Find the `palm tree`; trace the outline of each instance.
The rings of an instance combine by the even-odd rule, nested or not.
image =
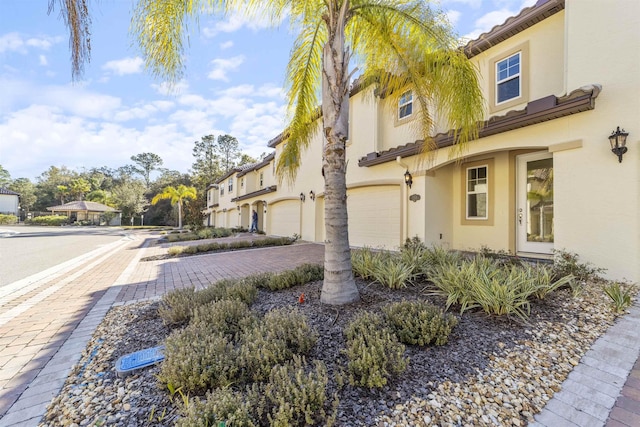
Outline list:
[[[377,93],[395,101],[409,88],[418,107],[419,130],[423,136],[425,149],[432,148],[430,135],[434,128],[434,117],[454,131],[456,148],[463,150],[467,142],[478,136],[477,124],[483,114],[483,98],[474,68],[460,49],[443,15],[433,11],[424,0],[141,0],[135,8],[132,27],[144,54],[147,68],[158,77],[174,83],[181,78],[184,70],[184,51],[187,44],[187,20],[208,12],[235,12],[251,16],[268,16],[275,26],[287,18],[298,33],[287,69],[287,91],[290,119],[287,131],[288,143],[278,161],[278,176],[292,179],[298,170],[300,153],[312,140],[317,127],[319,94],[321,98],[322,135],[325,139],[322,162],[325,181],[325,273],[321,301],[335,305],[351,303],[359,299],[351,267],[346,197],[346,162],[345,143],[348,137],[349,93],[352,75],[357,70],[351,68],[352,58],[362,70],[361,83],[378,85]],[[81,8],[87,0],[72,0]]]
[[[197,195],[196,189],[193,187],[188,187],[181,184],[177,188],[172,186],[165,187],[162,192],[156,195],[152,200],[151,204],[154,205],[163,199],[170,199],[170,204],[177,204],[178,208],[178,228],[182,230],[182,203],[187,199],[196,199]]]

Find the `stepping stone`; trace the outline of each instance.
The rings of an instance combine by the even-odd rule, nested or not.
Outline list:
[[[165,359],[163,354],[164,346],[158,346],[134,352],[123,356],[118,359],[115,366],[118,377],[124,377],[135,371],[155,364]]]

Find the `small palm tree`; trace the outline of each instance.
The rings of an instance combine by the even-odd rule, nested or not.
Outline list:
[[[188,187],[184,185],[179,185],[177,188],[170,186],[164,188],[162,192],[156,195],[152,200],[151,204],[154,205],[159,201],[163,199],[170,199],[171,204],[178,204],[178,228],[182,230],[182,203],[187,199],[195,200],[197,197],[196,187]]]

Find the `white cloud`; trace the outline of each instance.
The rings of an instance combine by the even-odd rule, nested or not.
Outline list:
[[[223,21],[218,21],[206,26],[202,30],[202,34],[207,38],[213,38],[221,33],[232,33],[237,31],[244,27],[254,30],[257,30],[267,28],[271,26],[266,15],[264,15],[259,18],[253,17],[250,19],[239,14],[233,14]]]
[[[42,66],[46,66],[48,65],[48,61],[46,56],[44,55],[39,55],[39,64]]]
[[[450,10],[446,12],[447,20],[454,26],[456,25],[459,20],[461,16],[461,12],[460,12],[456,10]]]
[[[230,40],[225,42],[220,43],[219,47],[220,47],[221,50],[225,50],[230,48],[234,46],[234,42]]]
[[[119,60],[115,60],[109,61],[102,66],[102,69],[113,72],[115,74],[120,76],[130,74],[134,74],[141,73],[143,69],[143,60],[139,56],[134,58],[124,58]]]
[[[460,4],[466,7],[469,7],[473,9],[479,9],[482,5],[482,0],[444,0],[441,2],[443,6],[445,6],[449,4]]]
[[[230,58],[226,59],[218,58],[211,61],[212,69],[207,76],[209,79],[216,80],[229,81],[229,78],[227,77],[227,73],[236,69],[244,62],[244,56],[240,55]]]
[[[37,37],[25,38],[17,32],[12,32],[0,36],[0,53],[9,52],[17,52],[23,54],[27,54],[29,46],[35,48],[42,50],[48,50],[53,44],[57,43],[62,39],[59,37]]]
[[[175,96],[187,93],[189,88],[189,84],[184,80],[180,81],[172,84],[167,82],[165,82],[158,84],[152,84],[151,87],[158,93],[165,96]]]

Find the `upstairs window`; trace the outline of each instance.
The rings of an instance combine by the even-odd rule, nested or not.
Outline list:
[[[412,110],[413,100],[411,91],[407,91],[402,94],[399,101],[398,106],[398,118],[401,119],[408,117],[412,115]]]
[[[224,185],[223,183],[220,187],[220,194],[221,196],[224,195]]]
[[[259,187],[262,188],[263,188],[264,178],[264,173],[262,172],[260,172],[259,179]]]
[[[228,181],[228,189],[229,193],[231,193],[233,189],[233,178],[230,178]]]
[[[503,60],[496,62],[496,104],[499,104],[521,96],[521,52],[517,52],[517,53]]]
[[[465,169],[467,173],[466,186],[466,197],[467,201],[466,218],[469,219],[488,219],[488,166],[484,165],[485,166],[474,167]]]
[[[244,188],[244,179],[245,178],[241,179],[240,183],[241,187],[241,189]]]

